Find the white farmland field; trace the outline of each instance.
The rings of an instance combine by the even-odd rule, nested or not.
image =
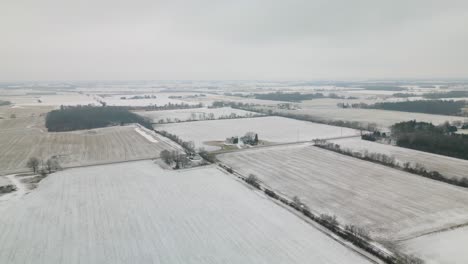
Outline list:
[[[52,174],[42,181],[37,189],[8,206],[0,219],[0,263],[72,264],[79,263],[96,264],[143,263],[180,264],[219,263],[231,264],[238,263],[322,263],[326,264],[359,263],[371,263],[360,255],[339,243],[288,211],[272,202],[261,193],[253,191],[233,178],[212,167],[208,167],[179,171],[164,170],[150,161],[137,162],[72,169]]]
[[[468,251],[466,250],[468,243],[468,226],[447,231],[435,233],[405,241],[399,245],[403,251],[409,254],[413,254],[424,260],[426,264],[464,264],[468,263]]]
[[[192,120],[202,120],[207,119],[211,115],[216,119],[222,117],[230,116],[233,115],[242,117],[254,115],[259,115],[253,112],[230,108],[231,107],[224,107],[220,108],[200,108],[184,109],[174,110],[152,111],[142,111],[134,112],[140,115],[148,118],[155,122],[162,120],[166,123],[169,118],[171,123],[177,120],[183,121]]]
[[[34,128],[9,130],[0,130],[0,174],[13,173],[11,172],[26,170],[26,166],[27,160],[31,157],[37,157],[45,160],[53,156],[58,156],[60,161],[63,166],[74,166],[146,158],[158,157],[160,152],[165,149],[176,149],[178,146],[173,142],[154,133],[147,132],[147,136],[142,135],[146,131],[136,132],[137,127],[133,125],[120,127],[112,127],[80,131],[68,132],[47,133]],[[154,141],[149,140],[148,138],[154,138]]]
[[[362,153],[366,151],[376,153],[384,154],[395,157],[395,158],[401,165],[406,162],[409,162],[414,165],[419,164],[430,170],[437,171],[450,178],[468,178],[468,160],[459,159],[410,149],[401,147],[367,141],[359,138],[348,138],[344,139],[331,140],[331,142],[340,145],[342,149],[349,149],[353,151]]]
[[[280,117],[259,117],[255,118],[232,119],[192,122],[155,125],[155,130],[166,131],[176,135],[186,141],[193,141],[197,147],[203,147],[208,150],[215,150],[220,147],[205,144],[214,141],[224,141],[226,138],[234,136],[242,136],[248,132],[253,132],[257,133],[260,140],[278,143],[283,143],[312,140],[318,138],[333,138],[343,136],[357,136],[360,132],[354,129],[344,128],[297,120]]]
[[[356,103],[362,102],[369,103],[374,103],[379,100],[350,100],[328,99],[317,99],[315,100],[305,101],[299,105],[303,108],[302,109],[294,110],[276,110],[282,112],[296,114],[303,114],[308,115],[325,120],[334,120],[355,121],[365,123],[375,123],[382,129],[387,128],[396,123],[405,121],[414,120],[427,122],[431,122],[434,124],[441,124],[447,121],[463,121],[464,117],[417,113],[394,111],[371,109],[345,109],[337,107],[336,104],[341,102]]]
[[[263,182],[273,189],[291,197],[298,195],[314,212],[336,215],[339,221],[345,224],[354,224],[368,229],[374,238],[393,241],[397,239],[411,237],[424,233],[468,222],[468,190],[376,164],[321,149],[308,144],[268,147],[218,155],[219,160],[238,171],[244,175],[254,174]]]
[[[107,105],[122,106],[146,106],[153,105],[162,106],[170,103],[173,104],[187,104],[191,105],[198,104],[198,102],[193,102],[186,100],[182,99],[178,99],[168,98],[171,96],[186,96],[192,94],[178,93],[144,93],[142,94],[124,94],[114,95],[102,97],[97,96],[97,100],[104,101]],[[130,98],[134,96],[145,96],[143,95],[156,96],[156,98],[140,99],[120,99],[123,97]]]

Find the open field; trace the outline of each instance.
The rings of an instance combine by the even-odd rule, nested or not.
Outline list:
[[[468,190],[432,180],[369,162],[360,160],[318,148],[308,144],[293,145],[261,148],[218,155],[219,160],[244,175],[254,174],[269,187],[291,197],[297,196],[315,212],[336,215],[340,222],[346,224],[354,224],[369,230],[374,238],[381,240],[395,241],[399,239],[412,237],[428,232],[460,224],[468,223]]]
[[[52,174],[42,181],[37,189],[13,203],[3,211],[0,220],[0,263],[22,263],[50,264],[67,263],[109,264],[128,263],[159,263],[163,264],[220,263],[309,263],[314,262],[327,264],[358,263],[371,263],[352,251],[265,197],[262,193],[256,192],[213,167],[208,167],[179,171],[164,170],[150,161],[145,161],[66,170]]]
[[[45,160],[53,156],[58,156],[62,166],[74,166],[135,159],[158,157],[160,152],[165,149],[173,149],[177,146],[172,142],[155,134],[150,135],[156,142],[150,141],[139,133],[135,125],[119,127],[112,127],[88,130],[69,132],[47,133],[35,128],[7,130],[0,130],[0,174],[4,174],[22,170],[26,170],[26,162],[31,157],[37,157]]]
[[[242,136],[249,131],[257,133],[260,140],[269,142],[282,143],[304,141],[319,138],[331,138],[343,136],[348,136],[359,135],[359,131],[352,129],[332,126],[297,120],[280,117],[260,117],[256,118],[251,118],[205,121],[182,123],[155,125],[155,129],[168,132],[177,135],[185,141],[194,141],[196,147],[203,147],[208,150],[217,150],[219,147],[206,144],[207,142],[218,141],[224,141],[226,138],[234,136]]]
[[[409,162],[414,165],[417,164],[421,164],[427,169],[440,172],[443,175],[450,178],[468,178],[468,160],[459,159],[446,156],[429,153],[401,147],[377,143],[360,139],[361,138],[349,138],[345,139],[339,139],[329,141],[341,146],[342,149],[349,149],[353,151],[362,153],[366,151],[373,153],[379,153],[395,157],[395,158],[401,165],[406,162]]]
[[[183,98],[168,98],[171,96],[180,96],[185,97],[183,96],[194,95],[191,93],[140,93],[140,94],[137,93],[133,94],[123,94],[111,95],[102,97],[98,96],[97,99],[104,102],[108,105],[121,106],[146,106],[153,105],[162,106],[170,103],[173,104],[187,104],[191,105],[193,104],[197,104],[196,102],[192,102]],[[143,95],[154,96],[157,98],[139,99],[128,99],[134,96],[145,96]],[[122,99],[123,96],[127,99]]]
[[[99,102],[95,100],[94,96],[90,95],[81,94],[74,92],[69,92],[65,93],[61,92],[53,93],[47,93],[41,94],[39,91],[38,94],[28,94],[13,96],[6,96],[4,97],[0,96],[0,100],[3,98],[10,101],[17,106],[27,107],[30,106],[48,106],[57,107],[61,105],[85,105],[92,104],[99,105]]]
[[[174,122],[177,120],[183,121],[192,120],[206,120],[211,116],[215,119],[222,117],[227,117],[233,115],[239,117],[243,117],[253,115],[260,115],[256,113],[228,107],[224,107],[220,108],[200,108],[184,109],[174,110],[152,111],[142,111],[134,112],[142,116],[147,117],[156,123],[162,120],[166,123],[169,118],[170,122]]]
[[[426,264],[464,264],[468,263],[468,253],[466,249],[468,242],[468,227],[464,227],[436,233],[435,233],[405,241],[399,244],[403,251],[418,256],[424,260]]]
[[[13,114],[17,117],[15,118],[27,117],[38,116],[42,114],[44,114],[54,109],[56,107],[48,106],[25,106],[11,105],[9,106],[0,106],[0,120],[9,119],[12,114]]]
[[[383,101],[381,100],[350,100],[328,99],[317,99],[315,100],[305,101],[299,105],[303,109],[293,110],[284,110],[276,109],[275,111],[294,114],[308,115],[325,120],[336,120],[355,121],[365,123],[376,123],[381,129],[385,129],[398,122],[413,120],[428,122],[432,122],[434,124],[441,124],[447,121],[462,121],[467,118],[455,116],[435,115],[430,114],[392,111],[373,109],[353,109],[349,108],[345,109],[337,107],[336,104],[341,102],[354,103],[364,102],[365,103],[373,103]]]

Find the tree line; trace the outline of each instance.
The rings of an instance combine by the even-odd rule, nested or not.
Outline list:
[[[137,123],[149,129],[152,129],[152,124],[148,119],[131,112],[126,107],[112,106],[70,106],[66,107],[62,106],[60,109],[49,112],[46,117],[46,126],[49,132],[56,132],[89,129],[118,125],[122,125],[130,123]]]
[[[468,135],[458,134],[454,133],[457,128],[445,122],[443,125],[436,126],[431,123],[423,122],[419,122],[412,120],[413,121],[402,122],[394,124],[391,128],[391,136],[395,139],[398,146],[414,149],[427,152],[464,159],[468,159]]]
[[[314,145],[318,147],[349,156],[363,160],[372,162],[376,163],[393,168],[396,168],[410,173],[419,175],[424,177],[462,187],[468,188],[468,178],[450,178],[441,174],[441,173],[437,171],[433,171],[426,169],[423,165],[419,164],[412,165],[409,161],[402,164],[398,163],[394,157],[385,154],[368,152],[367,151],[363,153],[359,152],[355,152],[349,149],[342,149],[340,145],[328,142],[325,140],[314,140]]]
[[[352,104],[339,103],[337,106],[343,108],[353,108],[374,109],[389,110],[393,111],[412,112],[433,114],[448,115],[462,115],[463,108],[466,108],[467,102],[463,100],[458,101],[450,100],[416,100],[414,101],[390,102],[381,102],[373,104],[358,103]]]
[[[292,208],[302,214],[306,217],[318,223],[326,228],[336,235],[350,242],[360,248],[370,253],[388,263],[395,264],[423,264],[424,262],[420,259],[411,255],[407,255],[397,252],[393,255],[390,255],[373,245],[373,241],[366,229],[353,225],[349,225],[341,226],[335,215],[322,214],[318,215],[314,214],[306,204],[297,196],[295,196],[291,199],[286,198],[278,194],[274,191],[265,187],[263,187],[259,179],[255,175],[251,174],[247,177],[237,176],[257,190],[262,191],[268,196]],[[220,163],[219,165],[231,174],[235,173],[233,169]]]

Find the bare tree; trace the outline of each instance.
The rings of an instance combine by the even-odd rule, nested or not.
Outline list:
[[[61,167],[59,162],[58,159],[54,158],[49,158],[46,162],[46,169],[50,174],[52,171],[56,171],[60,169]]]
[[[163,161],[167,164],[169,165],[172,161],[172,157],[171,152],[167,150],[163,150],[162,152],[161,150],[160,156]]]
[[[34,173],[36,173],[38,169],[39,165],[40,162],[38,158],[34,157],[30,157],[26,165],[27,167],[32,169]]]

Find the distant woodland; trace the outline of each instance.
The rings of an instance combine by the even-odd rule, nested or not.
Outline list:
[[[337,104],[338,107],[345,108],[358,108],[377,109],[397,111],[410,112],[426,113],[430,114],[451,115],[463,115],[463,108],[466,108],[467,102],[462,100],[458,101],[448,100],[417,100],[415,101],[389,102],[382,102],[373,104],[357,103],[354,104],[342,103]]]
[[[424,151],[459,158],[464,159],[468,159],[468,135],[457,134],[453,133],[457,130],[456,127],[452,126],[447,123],[440,126],[436,126],[431,123],[411,121],[401,122],[396,124],[391,127],[392,136],[396,139],[398,147],[399,146]]]
[[[112,106],[105,106],[101,107],[91,106],[74,106],[72,107],[62,107],[58,110],[54,110],[48,113],[46,117],[46,126],[49,132],[53,132],[68,131],[88,129],[104,127],[115,125],[121,125],[131,123],[138,123],[152,130],[152,124],[145,118],[131,112],[124,107]]]
[[[0,100],[0,106],[10,105],[12,103],[10,101]]]

